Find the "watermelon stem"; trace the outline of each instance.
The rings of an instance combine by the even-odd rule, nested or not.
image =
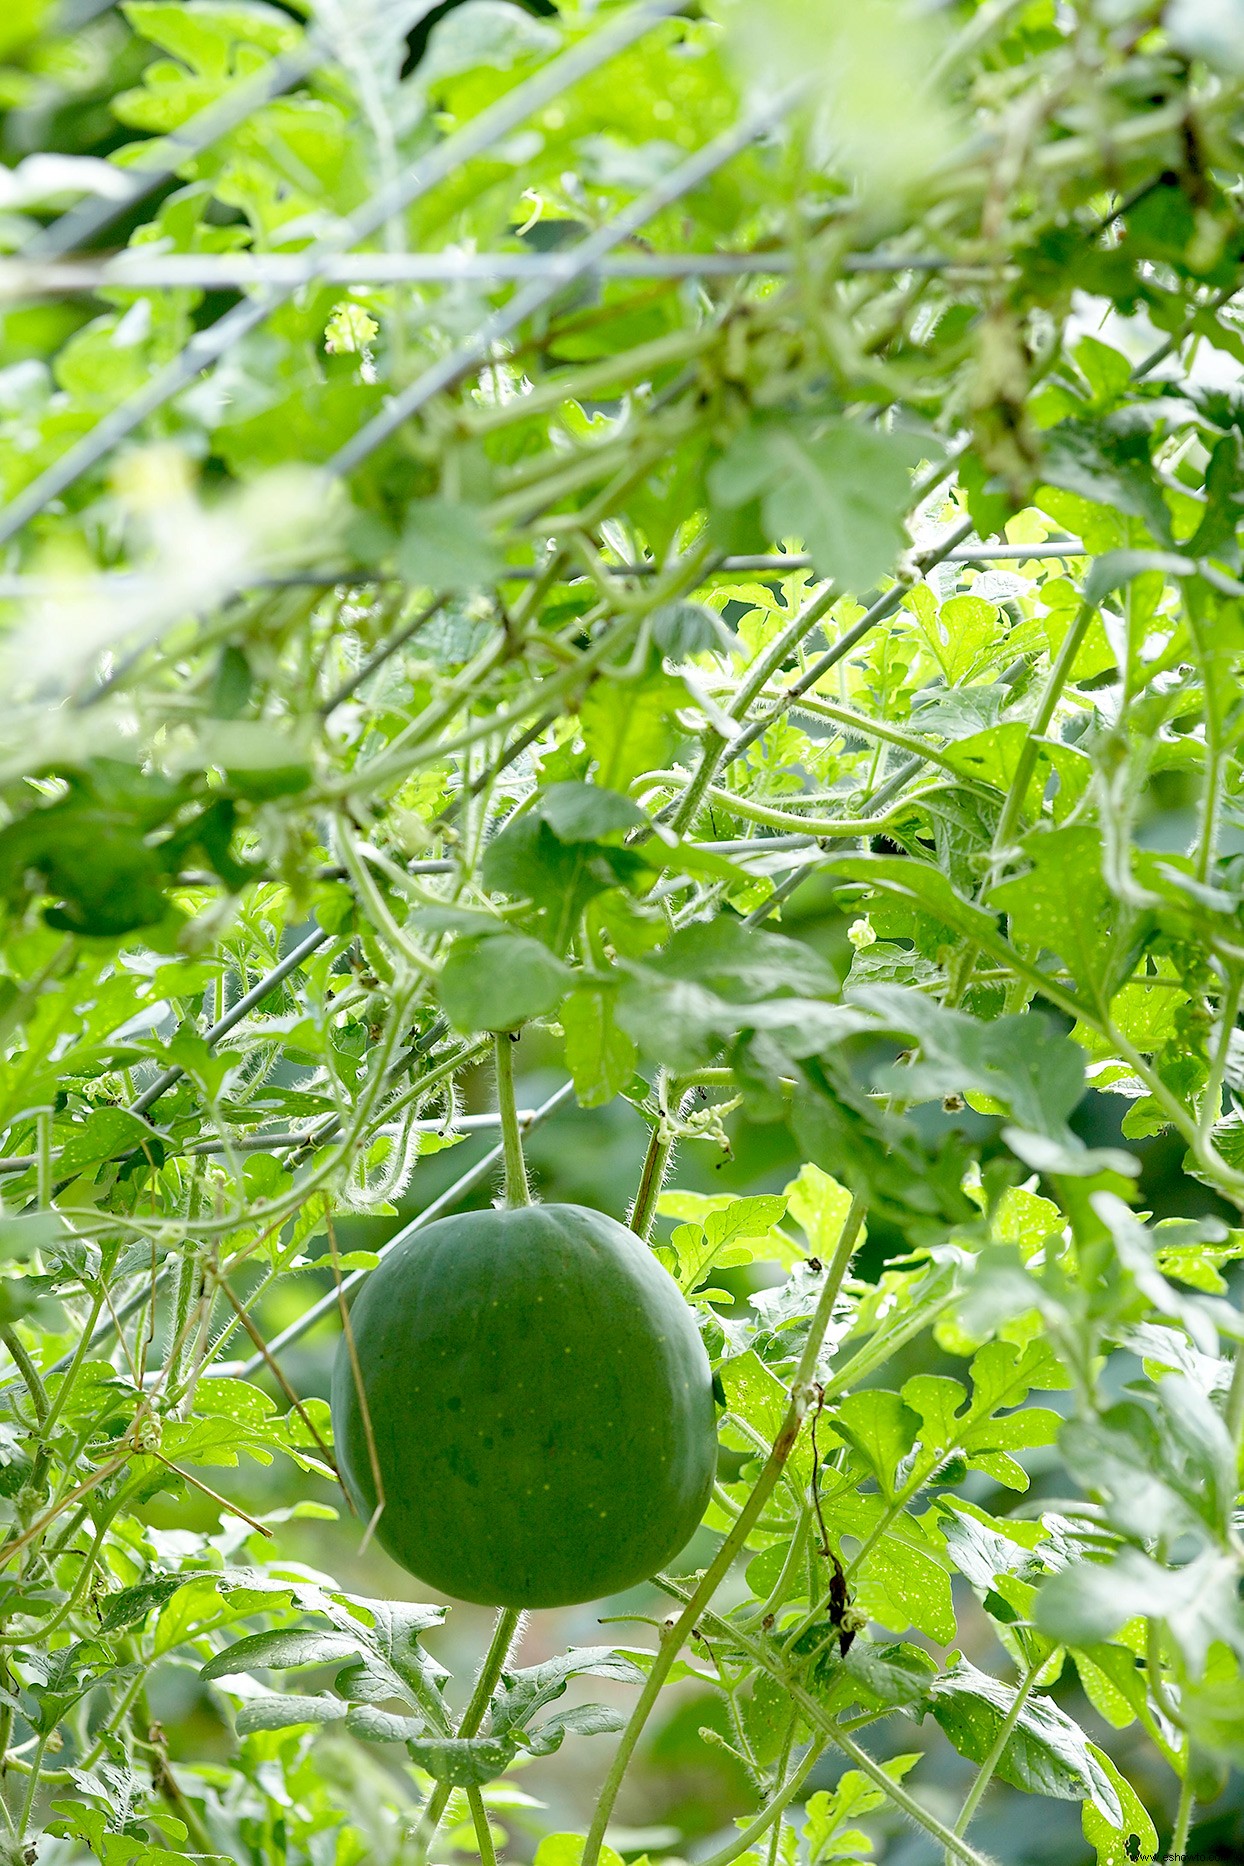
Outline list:
[[[598,1866],[606,1829],[624,1777],[644,1727],[684,1641],[695,1626],[701,1609],[708,1605],[750,1535],[791,1454],[811,1402],[818,1357],[866,1215],[865,1201],[857,1194],[846,1216],[833,1258],[827,1269],[807,1338],[790,1388],[787,1409],[767,1460],[746,1504],[692,1593],[683,1612],[663,1633],[643,1688],[623,1732],[600,1794],[579,1866]],[[952,1848],[962,1859],[976,1862],[977,1856],[951,1835]]]
[[[675,1146],[675,1135],[662,1115],[654,1126],[645,1156],[639,1185],[629,1220],[629,1228],[645,1241],[649,1239],[659,1199]]]
[[[487,1812],[479,1787],[469,1787],[466,1792],[473,1823],[482,1866],[496,1866],[496,1854]]]
[[[471,1697],[456,1733],[459,1738],[469,1738],[478,1734],[507,1661],[522,1631],[524,1620],[521,1610],[502,1607],[498,1613],[489,1647],[474,1685]],[[430,1796],[415,1835],[416,1861],[425,1861],[433,1843],[452,1792],[451,1784],[439,1781]],[[506,1036],[498,1040],[509,1042]]]
[[[526,1206],[532,1203],[521,1143],[521,1132],[516,1103],[513,1073],[513,1044],[515,1039],[509,1032],[501,1032],[495,1038],[495,1073],[503,1144],[505,1203],[511,1209]]]

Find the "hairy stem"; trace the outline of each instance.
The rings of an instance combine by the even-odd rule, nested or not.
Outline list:
[[[1222,1111],[1222,1088],[1230,1057],[1231,1038],[1235,1031],[1244,983],[1244,974],[1237,968],[1232,971],[1220,1004],[1218,1038],[1201,1104],[1198,1132],[1206,1140]]]
[[[749,1498],[675,1623],[664,1632],[647,1679],[621,1737],[596,1808],[583,1851],[581,1866],[597,1866],[606,1828],[631,1759],[673,1663],[702,1608],[708,1604],[750,1535],[779,1479],[796,1442],[811,1398],[811,1382],[836,1299],[864,1222],[865,1206],[858,1196],[852,1201],[832,1263],[829,1267],[791,1388],[786,1413],[769,1455]]]
[[[666,1121],[664,1090],[668,1084],[662,1076],[661,1114],[651,1134],[645,1156],[639,1184],[629,1220],[629,1227],[645,1242],[650,1236],[657,1205],[677,1140]]]
[[[6,1326],[0,1329],[0,1337],[15,1363],[27,1388],[37,1422],[41,1428],[45,1425],[49,1410],[49,1404],[40,1374],[14,1327]]]
[[[475,1832],[481,1866],[496,1866],[496,1855],[487,1813],[479,1787],[470,1787],[466,1792]]]
[[[823,1753],[820,1744],[813,1743],[806,1754],[773,1797],[733,1839],[699,1862],[697,1866],[727,1866],[745,1852],[776,1823],[780,1824],[780,1818],[785,1809],[797,1796]]]
[[[530,1205],[531,1198],[522,1147],[513,1076],[513,1039],[509,1033],[503,1032],[496,1036],[494,1047],[496,1083],[502,1134],[506,1206],[512,1209]]]
[[[70,1394],[79,1370],[91,1343],[91,1338],[104,1302],[103,1283],[94,1297],[75,1350],[62,1382],[50,1404],[46,1417],[42,1422],[42,1431],[45,1438],[49,1437]]]
[[[1185,1773],[1182,1780],[1176,1818],[1169,1849],[1166,1857],[1171,1866],[1182,1866],[1187,1854],[1187,1843],[1195,1804],[1195,1800],[1190,1763],[1191,1755],[1185,1755]]]
[[[1014,1699],[966,1797],[954,1829],[956,1835],[962,1837],[966,1832],[979,1804],[991,1782],[1041,1669],[1042,1660],[1031,1664],[1021,1680]]]
[[[1034,771],[1040,740],[1048,728],[1096,609],[1096,605],[1084,601],[1068,628],[1050,671],[1025,741],[1020,752],[999,820],[993,844],[994,866],[1005,860],[1011,850],[1027,790]]]
[[[516,1609],[504,1608],[499,1611],[492,1637],[468,1704],[457,1730],[458,1738],[468,1738],[477,1734],[482,1724],[496,1686],[521,1628],[521,1613]],[[415,1835],[414,1858],[418,1866],[426,1860],[452,1792],[451,1784],[439,1783],[431,1794]]]

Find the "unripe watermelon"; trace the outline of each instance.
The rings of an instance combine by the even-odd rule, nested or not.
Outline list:
[[[710,1369],[694,1320],[675,1284],[636,1235],[603,1214],[571,1204],[465,1213],[435,1222],[395,1249],[368,1279],[351,1313],[351,1328],[386,1501],[375,1533],[390,1555],[417,1577],[460,1600],[514,1607],[548,1607],[599,1598],[645,1579],[680,1550],[698,1525],[711,1489],[717,1451]],[[340,1474],[364,1520],[375,1510],[376,1486],[351,1355],[343,1337],[333,1374],[332,1409]]]

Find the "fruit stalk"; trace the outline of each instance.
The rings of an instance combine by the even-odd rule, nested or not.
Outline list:
[[[503,1031],[495,1037],[495,1072],[503,1145],[505,1200],[510,1209],[532,1204],[522,1148],[513,1077],[513,1036]]]
[[[658,1202],[674,1149],[675,1136],[662,1114],[653,1130],[646,1153],[639,1186],[629,1220],[629,1228],[647,1243],[650,1236]]]

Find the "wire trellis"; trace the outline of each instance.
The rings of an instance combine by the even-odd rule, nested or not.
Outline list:
[[[585,269],[571,250],[539,253],[467,252],[346,254],[325,260],[315,274],[319,282],[350,287],[539,281],[560,289],[586,272],[603,279],[665,280],[788,276],[807,262],[787,251],[602,254]],[[206,291],[250,291],[260,288],[298,289],[308,284],[303,260],[297,255],[149,254],[137,247],[106,258],[37,263],[30,258],[0,260],[0,299],[93,294],[106,290],[196,289]],[[847,274],[947,271],[959,276],[994,278],[998,269],[936,254],[894,254],[850,253],[836,260],[837,268]]]

